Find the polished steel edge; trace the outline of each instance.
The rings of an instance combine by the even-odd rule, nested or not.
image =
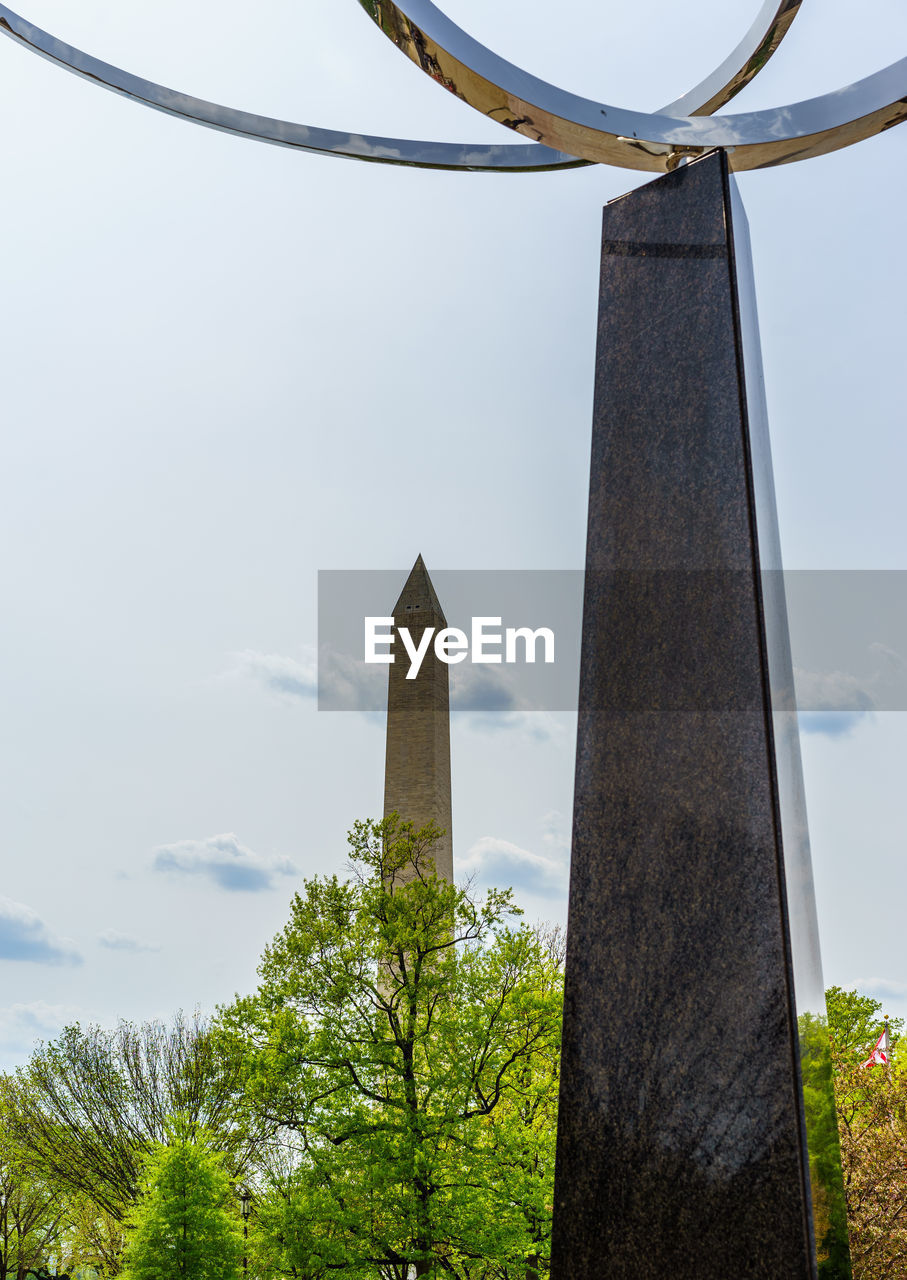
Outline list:
[[[187,95],[135,76],[68,45],[0,4],[0,32],[51,62],[105,88],[154,109],[214,129],[264,142],[325,155],[353,158],[368,162],[438,169],[522,172],[581,167],[589,162],[530,143],[493,145],[425,142],[335,131],[253,114]]]
[[[59,66],[112,91],[160,111],[200,125],[255,140],[325,155],[352,158],[367,162],[435,169],[500,172],[539,172],[582,167],[594,162],[535,142],[502,145],[443,143],[344,133],[256,115],[190,96],[135,76],[68,45],[0,4],[0,31],[27,48]],[[715,111],[748,83],[777,48],[803,0],[766,0],[746,37],[725,62],[696,87],[658,113],[666,115]],[[359,0],[380,26],[379,6],[371,0]]]
[[[800,10],[803,0],[765,0],[751,27],[740,43],[720,66],[695,87],[680,98],[658,110],[655,114],[668,116],[711,115],[725,105],[755,78],[778,49]]]
[[[511,64],[468,35],[429,0],[359,0],[388,37],[435,80],[482,113],[533,140],[594,162],[657,172],[669,170],[682,161],[718,148],[727,151],[731,168],[738,171],[783,164],[836,150],[884,131],[907,118],[907,58],[841,90],[780,108],[714,118],[700,115],[677,116],[630,111],[569,93]],[[757,71],[764,55],[759,51],[754,56]]]

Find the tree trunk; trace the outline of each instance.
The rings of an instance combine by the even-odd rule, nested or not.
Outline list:
[[[525,1280],[539,1280],[539,1260],[538,1255],[530,1254],[526,1258]]]

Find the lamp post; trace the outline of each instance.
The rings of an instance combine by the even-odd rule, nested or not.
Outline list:
[[[244,1279],[248,1274],[247,1244],[248,1234],[248,1220],[250,1209],[251,1193],[245,1185],[239,1192],[243,1222],[244,1251],[243,1256],[243,1271]]]

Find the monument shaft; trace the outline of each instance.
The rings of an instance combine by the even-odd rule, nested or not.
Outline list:
[[[765,621],[756,525],[756,481],[767,459],[754,456],[748,419],[729,174],[724,153],[713,153],[612,203],[605,209],[582,653],[552,1280],[812,1280],[815,1267]]]
[[[384,805],[385,816],[396,811],[404,821],[411,821],[417,829],[432,821],[446,832],[434,847],[433,854],[438,875],[453,882],[450,755],[449,667],[438,659],[431,645],[414,680],[407,679],[408,665],[401,650],[395,662],[389,666]],[[419,644],[425,627],[444,629],[448,624],[420,554],[393,610],[395,630],[407,627],[414,643]]]

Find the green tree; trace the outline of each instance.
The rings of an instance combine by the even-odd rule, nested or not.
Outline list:
[[[852,1280],[847,1220],[847,1213],[833,1082],[833,1070],[827,1018],[805,1012],[799,1019],[800,1056],[809,1156],[813,1214],[818,1261],[819,1280]]]
[[[901,1052],[901,1019],[884,1019],[881,1003],[869,997],[835,987],[826,992],[836,1101],[853,1268],[856,1280],[899,1280],[907,1274],[907,1067]],[[887,1020],[889,1024],[892,1052],[892,1064],[863,1067]]]
[[[256,1155],[262,1135],[248,1130],[236,1120],[239,1082],[236,1065],[224,1059],[213,1041],[205,1018],[178,1015],[167,1025],[155,1021],[138,1025],[123,1021],[113,1030],[75,1025],[66,1028],[56,1041],[37,1047],[26,1067],[0,1081],[0,1099],[5,1107],[8,1131],[30,1166],[68,1194],[86,1198],[115,1219],[121,1219],[136,1193],[143,1154],[166,1138],[167,1117],[180,1112],[215,1133],[234,1177],[242,1177]]]
[[[257,993],[220,1012],[223,1032],[236,1054],[245,1057],[248,1098],[259,1118],[278,1128],[295,1150],[295,1168],[272,1175],[259,1207],[259,1228],[269,1236],[273,1269],[308,1278],[343,1269],[347,1274],[406,1280],[408,1275],[462,1277],[539,1274],[550,1224],[553,1168],[553,1125],[562,1003],[561,963],[538,932],[509,922],[518,914],[509,891],[490,890],[483,900],[436,877],[431,849],[441,832],[430,826],[418,831],[393,816],[380,823],[357,823],[350,835],[352,877],[312,879],[294,900],[290,922],[264,953]]]
[[[888,1018],[883,1015],[881,1003],[873,998],[861,995],[855,990],[846,990],[833,986],[826,991],[826,1002],[828,1014],[828,1025],[837,1065],[843,1065],[849,1062],[859,1063],[865,1061],[882,1031],[884,1022],[888,1022],[892,1047],[896,1050],[904,1020]]]
[[[6,1112],[0,1102],[0,1280],[21,1276],[29,1269],[37,1268],[46,1263],[49,1253],[57,1252],[65,1227],[65,1209],[55,1188],[38,1173],[30,1169],[9,1130]]]
[[[182,1116],[168,1123],[168,1142],[154,1145],[143,1160],[142,1194],[128,1214],[127,1224],[129,1228],[122,1274],[126,1280],[238,1280],[242,1253],[242,1233],[232,1201],[231,1184],[221,1156],[213,1148],[210,1134]]]
[[[71,1273],[87,1268],[105,1278],[117,1276],[120,1272],[125,1244],[124,1223],[98,1207],[85,1195],[69,1195],[66,1218],[65,1247],[66,1269]]]

